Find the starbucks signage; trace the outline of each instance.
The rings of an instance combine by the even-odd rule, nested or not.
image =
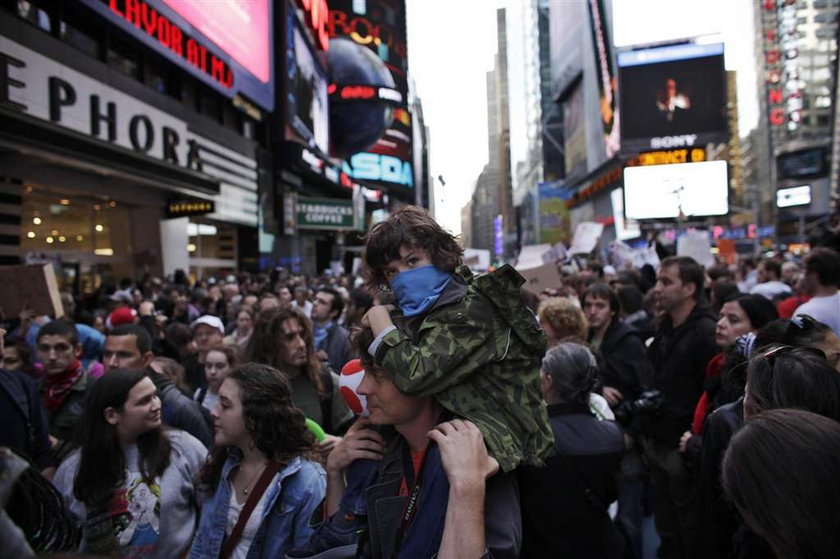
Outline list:
[[[349,230],[354,229],[354,210],[352,200],[317,198],[298,198],[297,209],[298,229],[341,230]]]

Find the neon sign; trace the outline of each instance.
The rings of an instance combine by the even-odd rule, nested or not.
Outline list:
[[[189,64],[211,78],[226,89],[232,88],[234,81],[233,71],[227,63],[194,38],[190,36],[177,25],[143,0],[109,0],[108,6],[112,13],[123,19],[155,40],[166,49],[184,60]]]
[[[706,154],[704,149],[696,148],[692,149],[683,149],[660,151],[656,151],[638,154],[638,164],[642,166],[696,162],[701,162],[706,160]]]
[[[329,17],[329,9],[326,0],[298,0],[298,4],[302,7],[306,15],[305,19],[307,25],[313,33],[318,47],[323,51],[327,51],[329,46],[329,34],[327,30],[327,25]]]
[[[380,86],[360,85],[342,85],[330,84],[327,91],[334,101],[372,100],[376,99],[395,104],[402,104],[403,100],[402,94],[397,90],[392,88]],[[402,110],[403,114],[406,111]]]
[[[355,179],[387,182],[410,188],[414,187],[413,173],[411,164],[396,157],[371,153],[357,153],[350,158],[350,165],[344,164],[344,171]]]

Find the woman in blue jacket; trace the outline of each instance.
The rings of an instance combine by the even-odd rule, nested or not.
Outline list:
[[[211,412],[214,421],[215,447],[200,475],[201,489],[213,495],[204,502],[198,530],[190,552],[190,558],[236,558],[283,557],[289,549],[304,544],[311,536],[310,517],[325,495],[325,474],[321,466],[305,457],[315,441],[306,427],[304,415],[292,404],[289,384],[280,372],[268,366],[252,363],[235,368],[219,388],[219,401]]]

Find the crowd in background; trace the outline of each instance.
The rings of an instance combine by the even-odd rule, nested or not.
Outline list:
[[[539,378],[555,449],[542,466],[524,464],[517,469],[523,541],[516,554],[531,557],[643,557],[644,517],[653,512],[663,557],[831,557],[840,546],[840,527],[831,511],[840,491],[840,254],[820,246],[800,258],[781,254],[704,268],[690,258],[670,256],[654,267],[616,269],[592,259],[562,267],[563,283],[538,293],[520,293],[548,340]],[[181,271],[172,278],[126,279],[83,296],[62,292],[65,317],[6,316],[0,397],[3,433],[0,465],[29,489],[25,500],[11,483],[0,484],[3,535],[18,527],[34,552],[73,550],[83,538],[89,551],[109,554],[131,542],[133,553],[143,557],[143,530],[156,532],[156,556],[174,556],[190,548],[196,521],[199,535],[189,552],[196,557],[222,556],[233,527],[246,546],[269,556],[306,544],[314,531],[309,522],[328,491],[323,467],[357,417],[341,394],[338,372],[368,347],[352,339],[369,310],[386,298],[352,275],[307,277],[278,270],[203,278],[192,284]],[[294,480],[280,496],[265,492],[268,502],[300,511],[294,518],[269,517],[266,503],[261,521],[235,527],[230,519],[204,512],[195,522],[192,502],[243,504],[267,472]],[[126,526],[117,542],[100,526],[113,497],[107,489],[122,480],[128,488],[123,496]],[[327,435],[315,441],[300,426],[304,417],[318,424]],[[148,435],[155,418],[174,429],[175,435]],[[122,453],[106,440],[114,431],[134,454]],[[242,470],[240,486],[219,484],[234,469]],[[58,489],[62,503],[37,479],[38,471]],[[26,502],[52,503],[33,516]],[[161,505],[167,510],[167,526],[158,526]]]

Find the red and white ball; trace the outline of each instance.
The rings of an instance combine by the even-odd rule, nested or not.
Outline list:
[[[340,391],[348,406],[355,414],[367,417],[370,413],[367,407],[366,396],[358,394],[357,390],[364,376],[365,372],[359,359],[355,359],[348,362],[342,369],[339,380]]]

